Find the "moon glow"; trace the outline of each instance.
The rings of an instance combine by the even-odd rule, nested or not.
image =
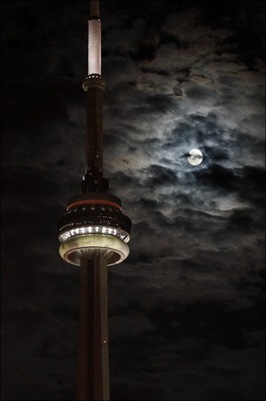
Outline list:
[[[201,163],[203,159],[203,155],[201,151],[197,149],[193,149],[189,151],[188,161],[190,164],[195,166],[200,164]]]

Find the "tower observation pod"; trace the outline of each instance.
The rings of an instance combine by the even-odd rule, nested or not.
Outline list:
[[[88,26],[89,35],[88,40],[88,75],[82,85],[87,97],[86,132],[86,172],[81,183],[81,192],[68,200],[64,216],[58,221],[59,254],[65,261],[80,267],[80,300],[78,366],[77,383],[77,400],[109,400],[109,368],[108,345],[108,306],[107,267],[118,264],[125,260],[129,254],[129,248],[128,243],[130,239],[131,220],[123,214],[120,199],[110,193],[108,180],[103,175],[103,96],[106,86],[106,82],[101,74],[101,24],[98,0],[90,0],[90,14]]]

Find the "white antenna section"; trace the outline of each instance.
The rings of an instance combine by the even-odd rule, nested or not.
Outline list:
[[[93,74],[97,74],[101,75],[101,23],[99,9],[99,0],[90,0],[90,18],[88,24],[88,75]]]

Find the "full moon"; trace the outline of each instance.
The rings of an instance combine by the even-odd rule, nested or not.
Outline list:
[[[193,149],[189,151],[188,161],[190,164],[195,166],[200,164],[201,163],[203,159],[203,155],[201,151],[197,149]]]

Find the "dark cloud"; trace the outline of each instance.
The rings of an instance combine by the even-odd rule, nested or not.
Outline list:
[[[147,178],[146,185],[152,189],[153,188],[157,188],[161,186],[165,186],[174,185],[177,183],[177,178],[174,172],[170,169],[157,165],[152,165],[147,169],[146,174]]]

